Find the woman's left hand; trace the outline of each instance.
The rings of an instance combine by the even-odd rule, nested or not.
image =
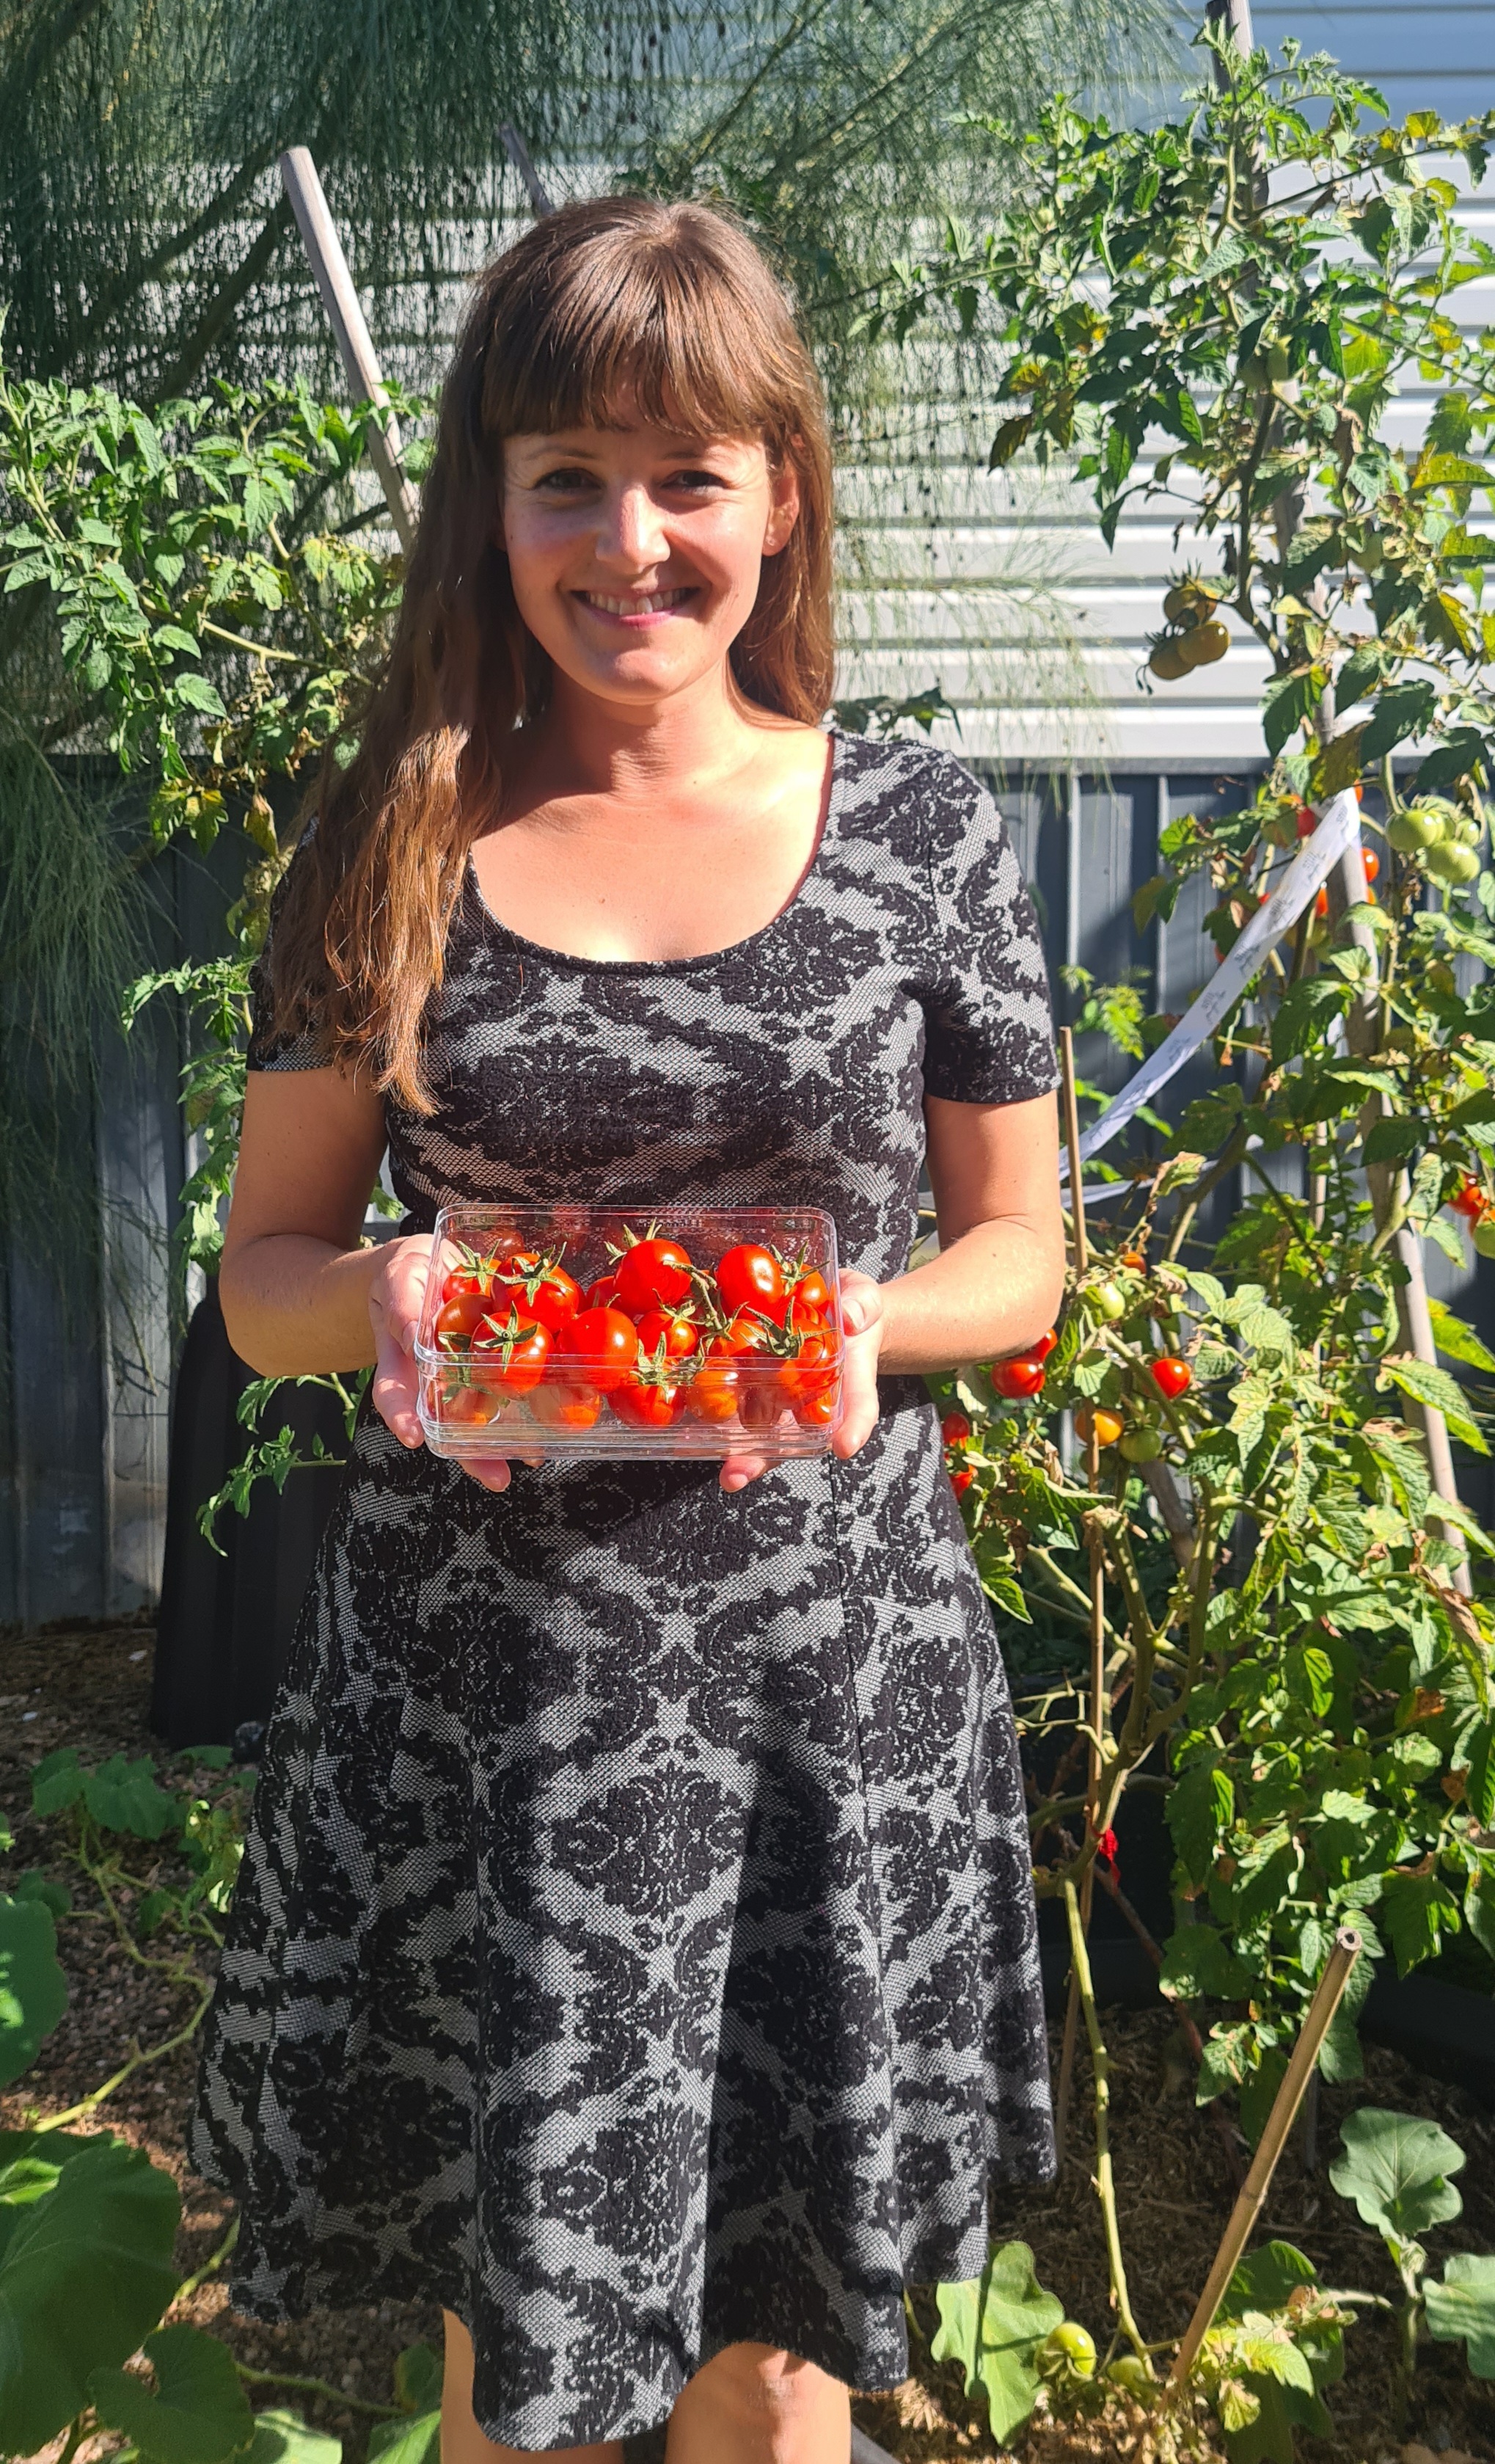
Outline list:
[[[851,1458],[866,1442],[879,1419],[878,1367],[884,1333],[883,1294],[880,1286],[869,1277],[850,1269],[840,1277],[844,1339],[842,1419],[831,1441],[831,1450],[842,1459]],[[741,1489],[770,1467],[762,1456],[729,1457],[721,1468],[720,1486],[729,1493]]]

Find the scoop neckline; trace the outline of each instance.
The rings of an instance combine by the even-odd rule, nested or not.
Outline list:
[[[708,953],[673,959],[593,958],[532,940],[502,921],[492,910],[482,891],[471,851],[466,858],[465,888],[480,922],[519,951],[550,965],[612,976],[641,975],[654,977],[687,974],[693,970],[715,966],[753,950],[778,932],[804,902],[818,876],[838,816],[845,784],[845,732],[832,727],[824,731],[830,749],[830,766],[824,816],[812,855],[793,895],[768,922],[745,937]]]

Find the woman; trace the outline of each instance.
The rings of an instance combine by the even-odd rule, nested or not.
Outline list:
[[[1051,1040],[1043,960],[1014,859],[987,796],[945,756],[823,733],[831,689],[829,458],[818,385],[784,301],[746,236],[708,210],[615,198],[558,211],[495,262],[477,286],[450,381],[395,646],[355,755],[328,765],[264,963],[221,1295],[233,1344],[262,1373],[377,1369],[274,1720],[205,2056],[193,2150],[243,2204],[233,2299],[263,2318],[394,2295],[439,2299],[447,2313],[446,2464],[553,2451],[616,2463],[622,2437],[668,2419],[671,2464],[845,2464],[848,2394],[906,2374],[903,2283],[980,2271],[992,2181],[1044,2179],[1052,2160],[1025,1825],[1005,1683],[920,1374],[1030,1343],[1051,1320],[1061,1284]],[[435,1211],[445,1199],[824,1205],[837,1221],[847,1275],[847,1405],[832,1456],[788,1463],[455,1464],[422,1451],[410,1355]],[[378,1250],[358,1236],[385,1146],[408,1229]],[[934,1262],[906,1272],[925,1147],[943,1243]]]

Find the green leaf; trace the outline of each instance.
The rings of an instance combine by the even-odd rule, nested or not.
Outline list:
[[[1437,1348],[1448,1357],[1483,1372],[1495,1374],[1495,1357],[1473,1331],[1440,1300],[1429,1294],[1428,1307]]]
[[[55,1931],[53,1911],[39,1896],[14,1899],[0,1895],[0,2086],[7,2085],[30,2067],[45,2038],[60,2021],[68,2003],[67,1981],[55,1958]]]
[[[176,675],[172,680],[171,693],[176,703],[200,712],[210,717],[223,718],[227,714],[219,693],[209,678],[189,671]]]
[[[1252,1973],[1230,1948],[1217,1929],[1204,1924],[1179,1925],[1166,1946],[1158,1981],[1162,1993],[1173,1998],[1238,1999],[1250,1992]]]
[[[1303,2371],[1286,2360],[1288,2344],[1254,2338],[1247,2347],[1265,2366],[1243,2369],[1244,2384],[1261,2407],[1254,2419],[1225,2436],[1231,2464],[1295,2464],[1294,2429],[1305,2431],[1317,2437],[1330,2436],[1333,2426],[1320,2393],[1344,2374],[1342,2333],[1338,2328],[1321,2327],[1290,2347],[1299,2361],[1306,2364],[1309,2384],[1305,2387]],[[1290,2244],[1275,2240],[1242,2260],[1234,2273],[1217,2317],[1220,2323],[1240,2328],[1253,2322],[1264,2327],[1281,2320],[1298,2287],[1318,2282],[1312,2263]]]
[[[1000,2445],[1031,2416],[1041,2382],[1034,2358],[1039,2344],[1064,2318],[1064,2304],[1038,2285],[1029,2246],[1020,2241],[993,2247],[981,2279],[935,2288],[941,2324],[931,2346],[932,2359],[956,2359],[965,2370],[965,2393],[974,2394],[978,2382],[987,2394],[993,2438]]]
[[[56,2188],[32,2205],[0,2214],[0,2234],[8,2212],[16,2218],[0,2250],[0,2453],[27,2456],[36,2453],[85,2407],[91,2372],[123,2364],[161,2317],[180,2281],[172,2258],[181,2205],[175,2183],[141,2150],[102,2138],[84,2143],[65,2159]],[[24,2152],[50,2151],[55,2143],[50,2134],[26,2142]]]
[[[248,2450],[247,2464],[341,2464],[342,2449],[341,2440],[312,2429],[298,2415],[287,2409],[270,2409],[255,2414],[253,2439]]]
[[[1468,1401],[1462,1390],[1446,1371],[1409,1356],[1389,1356],[1382,1362],[1379,1382],[1394,1384],[1416,1400],[1442,1412],[1450,1434],[1483,1456],[1491,1451],[1482,1432],[1472,1419]]]
[[[1382,1903],[1386,1929],[1396,1957],[1398,1974],[1403,1976],[1423,1960],[1437,1954],[1441,1933],[1458,1931],[1459,1908],[1449,1890],[1436,1875],[1396,1871],[1386,1878]]]
[[[61,1748],[48,1754],[35,1767],[32,1775],[33,1811],[39,1816],[46,1817],[62,1811],[83,1795],[84,1776],[76,1748]]]
[[[72,1912],[73,1904],[72,1893],[67,1886],[51,1879],[39,1869],[30,1869],[18,1878],[12,1896],[18,1900],[38,1900],[50,1909],[55,1919],[62,1919]]]
[[[443,2357],[423,2342],[403,2349],[397,2358],[394,2372],[395,2400],[407,2411],[415,2414],[440,2405],[444,2379]]]
[[[1277,756],[1295,731],[1312,714],[1323,688],[1323,676],[1316,669],[1277,678],[1267,685],[1263,695],[1263,728],[1269,755]]]
[[[435,2409],[425,2411],[411,2421],[383,2422],[370,2431],[367,2452],[371,2464],[377,2456],[382,2464],[439,2464],[441,2414],[439,2406]]]
[[[0,2166],[0,2205],[15,2207],[29,2205],[55,2189],[60,2176],[61,2166],[39,2157],[21,2156]]]
[[[1355,2108],[1340,2128],[1343,2151],[1330,2167],[1330,2181],[1339,2195],[1353,2201],[1362,2220],[1391,2240],[1414,2240],[1435,2224],[1448,2221],[1462,2212],[1462,2196],[1448,2177],[1462,2169],[1466,2158],[1457,2144],[1431,2120],[1372,2107]]]
[[[183,1800],[159,1787],[154,1761],[147,1754],[129,1761],[117,1751],[93,1772],[84,1774],[83,1796],[88,1812],[102,1829],[117,1831],[146,1840],[156,1840],[180,1824]]]
[[[1200,1884],[1206,1881],[1215,1859],[1220,1837],[1234,1817],[1234,1786],[1227,1772],[1204,1763],[1196,1763],[1180,1775],[1167,1801],[1167,1821],[1179,1860],[1192,1883]]]
[[[1363,1159],[1368,1164],[1403,1160],[1412,1154],[1427,1135],[1428,1126],[1425,1120],[1403,1116],[1384,1118],[1373,1124],[1363,1142]]]
[[[153,2464],[216,2464],[250,2442],[253,2428],[253,2415],[231,2350],[215,2338],[185,2322],[162,2329],[145,2339],[144,2353],[155,2373],[158,2392],[151,2394],[138,2377],[116,2367],[96,2369],[89,2378],[90,2396],[102,2422],[124,2432]]]
[[[1451,2256],[1446,2263],[1441,2283],[1429,2279],[1423,2281],[1427,2331],[1435,2340],[1448,2342],[1466,2341],[1469,2370],[1478,2378],[1495,2380],[1495,2256],[1463,2253]]]
[[[1377,697],[1359,748],[1362,765],[1368,767],[1408,737],[1424,732],[1433,716],[1436,706],[1436,689],[1427,681],[1418,680],[1390,687]]]
[[[1340,977],[1327,973],[1309,977],[1289,989],[1279,1005],[1271,1024],[1271,1058],[1276,1067],[1306,1050],[1348,1009],[1352,990]]]

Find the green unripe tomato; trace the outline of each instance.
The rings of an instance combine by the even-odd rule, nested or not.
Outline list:
[[[1097,2367],[1097,2350],[1090,2333],[1077,2321],[1066,2320],[1050,2332],[1039,2348],[1036,2358],[1040,2372],[1046,2377],[1066,2374],[1082,2380],[1093,2378]]]
[[[1290,358],[1287,346],[1284,341],[1273,342],[1267,354],[1267,374],[1272,385],[1286,382],[1290,374]]]
[[[1468,847],[1478,847],[1482,834],[1479,825],[1470,814],[1461,812],[1454,823],[1450,834],[1456,843]]]
[[[1495,1258],[1495,1217],[1488,1217],[1478,1221],[1472,1228],[1473,1244],[1477,1253],[1484,1258]]]
[[[1456,844],[1440,844],[1427,850],[1425,861],[1428,871],[1438,880],[1454,885],[1467,885],[1478,876],[1480,869],[1479,857],[1473,848]]]
[[[1114,1282],[1108,1280],[1087,1289],[1085,1296],[1087,1304],[1092,1313],[1104,1323],[1114,1324],[1125,1315],[1128,1304],[1125,1297]]]
[[[1148,2363],[1136,2353],[1123,2353],[1108,2365],[1104,2374],[1108,2382],[1144,2399],[1156,2393],[1157,2382]]]
[[[1413,855],[1434,844],[1441,837],[1441,818],[1423,807],[1412,806],[1394,817],[1388,825],[1387,834],[1393,847],[1402,854]]]
[[[1156,1461],[1164,1451],[1162,1434],[1153,1426],[1142,1424],[1129,1428],[1120,1442],[1120,1451],[1127,1461],[1138,1464]]]

